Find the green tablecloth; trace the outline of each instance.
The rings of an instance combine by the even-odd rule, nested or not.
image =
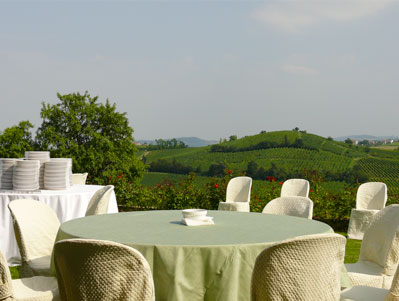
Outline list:
[[[249,300],[251,277],[255,260],[259,253],[271,244],[280,241],[302,235],[332,232],[332,228],[323,223],[302,218],[254,213],[215,211],[209,211],[208,216],[214,216],[215,225],[191,227],[181,225],[181,211],[147,211],[91,216],[73,220],[62,224],[58,233],[57,240],[69,238],[85,238],[109,240],[128,245],[138,250],[145,256],[151,267],[154,279],[157,300]]]

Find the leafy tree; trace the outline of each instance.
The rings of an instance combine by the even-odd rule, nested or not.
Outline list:
[[[229,141],[233,141],[237,140],[237,135],[232,135],[229,137]]]
[[[5,129],[3,133],[0,132],[0,158],[19,158],[24,157],[25,151],[33,150],[33,143],[32,136],[30,130],[34,126],[28,121],[21,121],[17,126],[13,126]]]
[[[247,169],[245,173],[248,176],[254,178],[256,177],[256,174],[258,170],[258,164],[254,161],[249,161],[247,165]]]
[[[139,179],[144,168],[144,164],[136,157],[136,147],[132,136],[133,130],[130,126],[125,113],[117,113],[115,104],[111,105],[107,99],[105,105],[97,101],[98,97],[91,97],[87,91],[83,94],[75,93],[65,95],[57,94],[59,102],[54,105],[42,103],[41,116],[43,120],[41,125],[37,132],[36,141],[42,150],[50,149],[52,157],[73,157],[73,172],[88,172],[93,182],[104,183],[107,177],[115,176],[123,172],[130,180]]]
[[[344,142],[350,146],[354,145],[353,144],[353,141],[349,138],[347,138]]]
[[[217,176],[215,177],[220,177],[224,176],[225,171],[226,167],[224,163],[222,162],[218,163],[214,163],[210,165],[208,172],[208,176],[213,176],[211,177]]]

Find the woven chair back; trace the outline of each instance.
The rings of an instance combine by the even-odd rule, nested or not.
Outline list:
[[[154,288],[151,270],[148,263],[142,255],[136,250],[130,247],[115,242],[95,240],[73,239],[58,241],[54,246],[55,264],[61,300],[66,301],[73,301],[77,300],[84,301],[106,300],[110,301],[139,300],[154,300]]]
[[[387,199],[387,187],[385,183],[379,182],[368,182],[360,185],[357,191],[356,200],[356,209],[382,210],[385,206]]]
[[[108,213],[108,208],[111,195],[113,190],[114,190],[114,186],[112,185],[108,185],[104,187],[97,190],[93,196],[90,201],[85,216],[94,215],[104,214]]]
[[[73,174],[72,175],[72,184],[86,184],[86,180],[88,175],[88,173],[75,173]]]
[[[332,233],[330,234],[323,234],[303,236],[281,242],[274,245],[266,249],[257,257],[252,277],[251,292],[251,300],[260,300],[264,301],[271,300],[339,300],[340,294],[340,276],[344,257],[346,240],[343,236]]]
[[[9,268],[8,267],[7,262],[4,256],[0,250],[0,300],[12,300],[13,295],[12,282]]]
[[[281,189],[280,196],[282,197],[291,196],[295,196],[308,197],[309,193],[309,190],[310,186],[308,181],[304,179],[289,179],[284,182]]]
[[[228,184],[227,186],[226,193],[226,202],[250,202],[250,197],[252,182],[252,178],[244,176],[240,176],[242,177],[236,177],[231,179]]]
[[[308,219],[312,219],[313,213],[313,202],[309,198],[303,197],[280,197],[270,201],[263,209],[262,213],[266,213],[280,215],[286,215],[306,218]]]
[[[384,272],[383,273],[391,276],[395,273],[399,260],[399,204],[395,204],[384,208],[377,213],[372,219],[368,228],[365,232],[362,243],[360,253],[359,260],[374,262],[384,268]]]
[[[60,223],[56,214],[49,206],[39,201],[31,199],[17,199],[9,203],[8,206],[12,216],[14,225],[14,231],[16,239],[21,255],[22,261],[25,262],[37,258],[51,255]]]

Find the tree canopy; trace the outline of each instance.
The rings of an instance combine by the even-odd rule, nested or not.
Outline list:
[[[51,151],[52,157],[73,157],[73,172],[88,172],[94,182],[101,183],[105,178],[123,173],[131,179],[138,179],[145,167],[136,157],[136,148],[132,134],[133,130],[130,126],[125,113],[117,113],[115,104],[111,105],[108,98],[105,104],[99,103],[97,97],[91,97],[87,91],[83,94],[75,93],[65,95],[57,94],[59,102],[53,105],[42,103],[41,116],[43,120],[37,131],[36,142],[39,149]]]
[[[32,136],[30,130],[34,126],[28,121],[21,121],[18,125],[10,127],[5,129],[3,133],[0,132],[0,158],[17,158],[24,157],[25,151],[33,150],[33,143]]]

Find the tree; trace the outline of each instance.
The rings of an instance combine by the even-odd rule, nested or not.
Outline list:
[[[353,141],[349,138],[347,138],[344,142],[350,146],[350,148],[353,144]]]
[[[255,178],[256,175],[258,170],[258,165],[255,161],[252,161],[248,162],[247,166],[246,175],[250,177]]]
[[[33,144],[32,135],[30,130],[34,126],[28,121],[21,121],[17,126],[13,126],[5,129],[3,133],[0,132],[0,158],[23,158],[25,155],[25,151],[33,150]]]
[[[237,135],[232,135],[229,137],[229,141],[233,141],[237,140]]]
[[[57,94],[59,102],[54,105],[42,103],[41,116],[43,120],[41,125],[37,132],[36,141],[42,150],[50,150],[53,157],[73,157],[73,171],[78,172],[88,172],[94,182],[104,183],[109,176],[116,176],[123,172],[131,180],[139,179],[145,166],[136,156],[136,147],[132,136],[133,130],[130,126],[125,113],[117,113],[115,104],[111,105],[107,99],[105,105],[97,102],[98,97],[91,97],[87,91],[82,95],[78,93],[63,95]]]

